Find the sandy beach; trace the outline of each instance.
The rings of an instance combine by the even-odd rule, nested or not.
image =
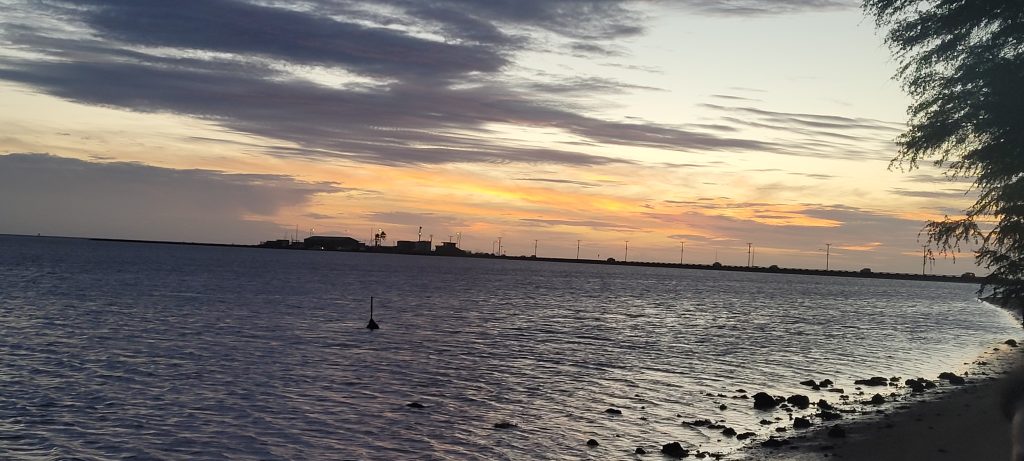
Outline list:
[[[970,365],[966,384],[958,386],[945,383],[919,397],[913,396],[885,408],[884,413],[856,421],[840,421],[824,423],[815,430],[790,439],[791,444],[779,448],[753,447],[748,450],[746,459],[759,461],[780,460],[804,461],[830,459],[887,461],[892,460],[1010,460],[1009,422],[1000,413],[999,400],[1003,378],[1008,371],[1024,363],[1024,348],[997,344]],[[830,437],[828,431],[837,424],[845,430],[845,438]]]

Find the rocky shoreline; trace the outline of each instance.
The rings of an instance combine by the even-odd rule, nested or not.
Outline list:
[[[778,403],[773,412],[784,411],[783,417],[773,417],[779,423],[775,429],[781,434],[749,445],[722,459],[777,460],[864,459],[1009,459],[1009,423],[1003,420],[998,410],[999,378],[1021,364],[1024,350],[1012,339],[994,346],[971,364],[963,375],[945,371],[934,379],[919,378],[873,377],[854,381],[852,392],[841,391],[837,406],[821,400],[810,414],[797,416],[789,398],[783,406],[778,397],[759,397],[763,405],[771,405],[768,399]],[[809,380],[800,384],[822,388],[821,383]],[[986,444],[974,431],[979,431],[993,441]],[[829,389],[840,389],[830,382]],[[987,455],[980,454],[982,449],[989,450]]]

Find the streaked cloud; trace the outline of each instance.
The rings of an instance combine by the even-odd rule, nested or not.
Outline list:
[[[13,153],[0,156],[0,215],[4,215],[6,231],[36,234],[134,238],[144,234],[156,239],[250,243],[278,236],[284,228],[274,223],[271,217],[286,209],[306,205],[317,195],[344,193],[350,190],[336,183],[300,181],[286,175],[237,174],[197,169],[173,169],[126,162],[93,162],[45,154]]]

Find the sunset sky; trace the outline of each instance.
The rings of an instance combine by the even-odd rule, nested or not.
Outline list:
[[[626,1],[604,0],[383,0],[261,1],[193,0],[0,1],[0,229],[0,233],[251,243],[299,234],[348,235],[365,242],[379,228],[392,240],[415,240],[418,226],[436,242],[460,234],[463,249],[490,252],[499,236],[508,255],[531,255],[536,239],[539,256],[574,257],[579,239],[582,258],[623,258],[628,240],[628,260],[679,262],[681,243],[687,263],[746,265],[748,241],[754,245],[755,265],[824,268],[826,243],[830,243],[833,269],[921,272],[920,231],[925,221],[957,213],[973,201],[965,182],[950,182],[929,164],[911,172],[889,167],[910,100],[892,79],[896,66],[872,20],[849,0],[721,0]],[[928,272],[955,274],[977,270],[968,254],[955,260],[938,258]]]

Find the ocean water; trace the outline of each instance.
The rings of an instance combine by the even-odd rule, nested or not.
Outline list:
[[[739,388],[788,396],[796,392],[838,403],[837,394],[811,391],[798,381],[828,378],[851,391],[853,379],[873,376],[934,377],[939,371],[960,370],[995,342],[1021,335],[1009,314],[976,300],[973,285],[515,261],[162,245],[29,237],[0,237],[0,460],[100,459],[275,460],[279,459],[440,460],[631,459],[638,445],[652,452],[671,440],[710,451],[730,452],[742,443],[681,422],[706,417],[766,438],[774,427],[757,424],[769,414],[752,410],[750,401],[734,398]],[[374,296],[379,331],[366,331],[369,296]],[[515,428],[495,429],[498,422],[514,422]],[[601,442],[597,448],[584,445],[591,437]],[[604,413],[607,408],[621,409],[621,416]]]

